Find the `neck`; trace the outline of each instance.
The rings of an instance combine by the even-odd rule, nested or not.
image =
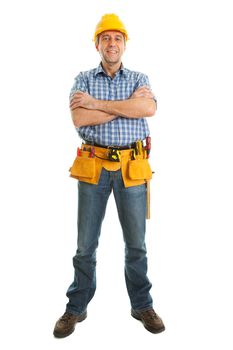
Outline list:
[[[103,68],[107,74],[108,75],[112,78],[114,78],[115,75],[119,70],[121,66],[121,62],[117,63],[107,63],[102,61],[102,64]]]

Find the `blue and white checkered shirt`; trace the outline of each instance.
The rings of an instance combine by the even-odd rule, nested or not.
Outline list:
[[[75,79],[75,82],[71,90],[70,97],[78,90],[86,92],[96,99],[103,100],[124,100],[129,98],[136,89],[142,86],[150,86],[149,81],[147,76],[141,73],[129,70],[122,66],[113,79],[107,75],[100,64],[97,68],[85,72],[81,72]],[[111,146],[121,146],[128,145],[138,140],[142,140],[149,135],[149,127],[146,118],[131,118],[119,117],[111,121],[103,124],[92,126],[84,126],[76,128],[80,137],[86,141]]]

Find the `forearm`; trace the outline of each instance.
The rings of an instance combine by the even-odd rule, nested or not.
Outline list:
[[[149,117],[154,115],[156,111],[156,102],[151,98],[146,98],[133,98],[124,100],[116,101],[94,100],[93,108],[100,111],[107,113],[124,117],[129,118],[134,118]]]
[[[116,116],[110,114],[103,111],[97,110],[92,109],[92,110],[80,107],[73,110],[71,110],[71,114],[73,122],[76,127],[88,126],[95,125],[103,124],[108,122],[116,118]]]

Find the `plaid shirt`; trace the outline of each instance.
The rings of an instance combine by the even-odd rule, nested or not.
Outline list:
[[[141,73],[129,70],[122,66],[113,79],[106,74],[100,64],[97,68],[84,72],[80,72],[78,76],[75,78],[75,82],[71,90],[70,97],[78,90],[86,92],[96,99],[103,100],[123,100],[128,99],[137,88],[145,85],[150,86],[149,81],[147,76]],[[84,126],[76,128],[80,137],[86,141],[111,146],[121,146],[130,144],[140,139],[142,140],[149,135],[149,127],[146,118],[131,118],[119,117],[107,123],[91,126]]]

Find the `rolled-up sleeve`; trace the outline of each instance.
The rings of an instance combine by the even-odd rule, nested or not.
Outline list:
[[[71,89],[69,97],[71,101],[71,99],[74,93],[76,93],[78,91],[87,92],[87,87],[84,79],[83,74],[84,73],[80,72],[77,77],[76,77],[73,85]]]
[[[137,83],[136,89],[142,86],[148,86],[151,90],[154,93],[152,89],[151,88],[151,87],[148,76],[144,74],[140,73],[138,82]],[[157,98],[154,94],[153,98],[157,104]]]

